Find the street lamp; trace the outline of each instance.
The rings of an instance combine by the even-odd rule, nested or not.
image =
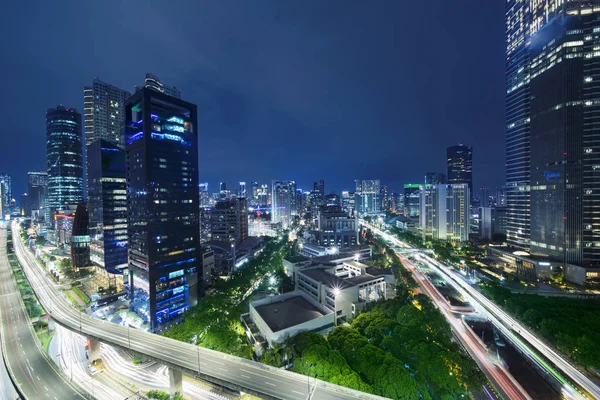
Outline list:
[[[340,289],[339,288],[335,288],[333,289],[334,303],[334,326],[337,326],[337,298],[340,293]]]

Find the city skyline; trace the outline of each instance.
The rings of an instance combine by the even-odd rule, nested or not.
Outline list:
[[[439,0],[434,8],[441,23],[425,28],[424,19],[407,18],[397,25],[397,13],[426,17],[426,5],[385,3],[368,7],[359,5],[329,6],[318,3],[240,5],[235,13],[222,13],[223,6],[202,4],[182,8],[156,5],[166,21],[183,19],[161,36],[143,27],[132,28],[124,16],[148,13],[126,3],[119,14],[109,14],[104,7],[81,4],[59,11],[40,3],[31,8],[37,11],[26,17],[37,29],[35,36],[29,32],[2,44],[9,80],[4,91],[15,113],[4,116],[6,131],[19,133],[0,137],[0,147],[14,149],[6,155],[6,172],[12,175],[15,199],[26,190],[26,172],[44,169],[43,126],[43,111],[58,104],[75,108],[84,116],[83,89],[95,78],[129,92],[144,82],[145,73],[153,73],[169,86],[176,86],[187,100],[199,106],[199,141],[208,149],[199,168],[200,181],[208,181],[212,187],[220,182],[295,180],[302,189],[310,190],[313,180],[326,180],[328,191],[351,190],[357,177],[377,177],[393,191],[400,191],[404,183],[420,182],[427,171],[445,171],[445,153],[447,147],[461,142],[474,147],[474,187],[495,187],[504,184],[503,60],[504,38],[504,4],[472,4],[469,15]],[[323,157],[345,168],[321,173],[304,168],[307,157],[317,162]],[[35,39],[51,34],[70,39],[70,45]],[[404,61],[404,51],[422,59],[425,69]],[[313,140],[321,143],[310,151],[286,151],[293,146],[302,147]],[[194,54],[184,68],[168,59]],[[138,56],[129,58],[128,40],[138,43]],[[82,26],[71,22],[78,15],[87,15],[90,21]],[[472,51],[471,30],[481,31],[476,40],[477,55]],[[127,59],[123,68],[102,61],[106,59]],[[405,30],[423,37],[425,45],[417,44]],[[360,33],[353,30],[356,17],[364,23]],[[93,51],[88,41],[105,44]],[[361,155],[359,162],[345,156],[352,153]],[[13,21],[20,21],[21,11],[16,8]],[[296,66],[301,59],[309,76]],[[223,36],[216,45],[206,38]],[[279,39],[268,33],[273,30],[281,31]],[[41,69],[37,66],[50,59],[54,60]],[[329,16],[335,16],[334,23],[329,27]],[[12,29],[9,20],[3,30]],[[460,90],[454,90],[455,83],[462,85]],[[28,154],[26,162],[20,155]]]

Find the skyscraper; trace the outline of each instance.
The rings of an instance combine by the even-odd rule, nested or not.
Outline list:
[[[110,274],[122,274],[127,265],[127,211],[125,150],[113,143],[102,139],[98,139],[87,146],[87,178],[90,248],[90,258],[93,263],[103,268]]]
[[[254,181],[251,185],[250,202],[250,204],[255,205],[259,204],[258,200],[259,188],[258,182]]]
[[[287,229],[293,222],[293,217],[297,214],[296,201],[297,203],[296,194],[296,183],[293,181],[278,181],[274,180],[272,183],[272,202],[271,206],[272,210],[272,223],[281,223],[283,229]]]
[[[12,189],[11,176],[8,174],[0,174],[0,183],[3,187],[3,193],[0,197],[0,202],[2,202],[3,208],[3,213],[0,217],[4,217],[4,214],[10,213],[11,208],[12,196]]]
[[[48,172],[28,172],[28,196],[29,208],[32,212],[37,210],[38,214],[38,217],[44,217],[44,213],[40,210],[45,207],[46,197],[48,178]]]
[[[169,96],[174,97],[178,99],[181,98],[181,94],[180,90],[174,87],[170,87],[163,84],[158,77],[148,72],[146,75],[144,87],[163,93]]]
[[[456,241],[467,241],[469,238],[469,210],[470,206],[469,202],[470,198],[468,184],[443,184],[441,185],[423,185],[420,190],[421,200],[420,222],[423,235],[436,239]]]
[[[355,195],[356,209],[359,214],[372,213],[379,212],[381,208],[380,187],[380,180],[365,180],[355,179],[356,188]]]
[[[466,145],[460,144],[458,145],[447,147],[447,170],[448,168],[447,180],[449,184],[460,184],[464,183],[468,185],[471,196],[473,195],[472,180],[472,147]]]
[[[126,106],[127,197],[128,219],[128,259],[132,304],[137,313],[146,317],[153,330],[184,313],[188,308],[196,303],[201,290],[199,249],[198,145],[196,105],[192,104],[149,88],[142,88],[130,97]]]
[[[404,187],[403,203],[404,215],[407,217],[411,217],[415,218],[419,217],[421,210],[421,193],[420,195],[422,185],[418,184],[405,184]]]
[[[597,1],[535,2],[529,3],[507,0],[506,25],[508,34],[506,72],[506,142],[507,206],[508,210],[507,239],[510,244],[529,250],[533,253],[547,256],[580,266],[597,266],[600,258],[600,142],[596,139],[597,125],[600,121],[600,66],[596,49],[600,44],[600,9]]]
[[[445,184],[446,182],[446,175],[442,173],[436,172],[427,172],[425,175],[425,182],[423,182],[427,185],[432,185]]]
[[[238,244],[248,238],[248,224],[247,199],[242,197],[225,200],[221,200],[217,202],[215,206],[211,211],[211,236],[212,240],[234,243]]]
[[[47,203],[47,223],[51,222],[50,218],[59,210],[64,209],[70,206],[75,206],[83,202],[83,169],[81,115],[74,109],[68,109],[60,105],[55,108],[48,109],[46,113],[46,137],[48,180],[46,203]]]
[[[324,180],[323,180],[313,182],[313,189],[311,192],[311,207],[313,210],[317,210],[325,205],[325,199]]]
[[[127,99],[131,94],[130,92],[119,88],[94,78],[92,86],[84,86],[84,128],[86,145],[89,145],[95,141],[101,139],[114,144],[122,148],[125,146],[122,136],[122,130],[125,120],[125,103]]]
[[[246,182],[239,182],[239,190],[238,197],[242,197],[246,198],[247,196]]]

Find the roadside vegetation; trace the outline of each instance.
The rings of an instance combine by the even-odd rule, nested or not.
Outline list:
[[[534,294],[517,294],[495,282],[487,282],[480,285],[482,292],[489,298],[509,312],[571,359],[587,368],[595,370],[600,369],[600,301],[576,299],[553,296],[554,297],[546,297]]]
[[[186,313],[182,322],[169,328],[163,335],[181,341],[194,343],[207,348],[249,359],[253,357],[253,348],[248,342],[240,319],[240,315],[247,312],[247,303],[249,298],[256,290],[265,289],[275,281],[282,291],[289,287],[289,283],[283,277],[283,258],[291,252],[293,245],[288,241],[286,236],[279,241],[275,239],[271,240],[260,255],[237,269],[228,280],[222,280],[215,283],[210,294],[200,299],[197,305]]]

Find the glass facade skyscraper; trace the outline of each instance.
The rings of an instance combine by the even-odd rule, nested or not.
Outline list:
[[[90,258],[93,263],[103,268],[110,274],[122,274],[127,265],[127,212],[125,151],[118,146],[102,139],[98,139],[87,146],[87,179],[89,214],[90,248]]]
[[[0,197],[0,200],[2,203],[3,214],[0,215],[0,218],[3,218],[5,214],[9,213],[11,209],[12,195],[12,191],[11,176],[8,174],[0,174],[0,184],[3,187],[2,194]]]
[[[355,197],[356,209],[359,214],[372,213],[380,212],[381,208],[381,197],[380,180],[366,180],[356,179],[355,182],[356,186]]]
[[[199,237],[198,144],[196,112],[195,105],[148,88],[141,88],[129,99],[126,106],[126,142],[127,164],[126,168],[128,223],[128,262],[130,277],[131,304],[135,311],[147,319],[153,331],[182,314],[196,303],[201,290],[201,283],[197,273],[202,270],[199,259]]]
[[[472,147],[466,145],[460,144],[458,145],[447,147],[447,182],[450,184],[467,184],[472,197]]]
[[[600,26],[600,1],[578,0],[549,2],[508,0],[506,12],[507,43],[506,64],[506,105],[507,239],[512,245],[573,264],[585,266],[597,266],[600,254],[600,148],[598,128],[600,121]]]
[[[272,181],[272,202],[271,206],[272,210],[272,223],[281,223],[283,229],[287,229],[292,224],[294,215],[297,215],[297,210],[296,185],[295,181]]]
[[[82,142],[81,115],[74,109],[68,109],[60,105],[55,108],[48,109],[46,113],[46,136],[48,179],[46,203],[48,217],[52,217],[58,210],[65,209],[69,206],[75,206],[83,202],[83,167]],[[51,223],[51,219],[47,217],[46,222]]]

